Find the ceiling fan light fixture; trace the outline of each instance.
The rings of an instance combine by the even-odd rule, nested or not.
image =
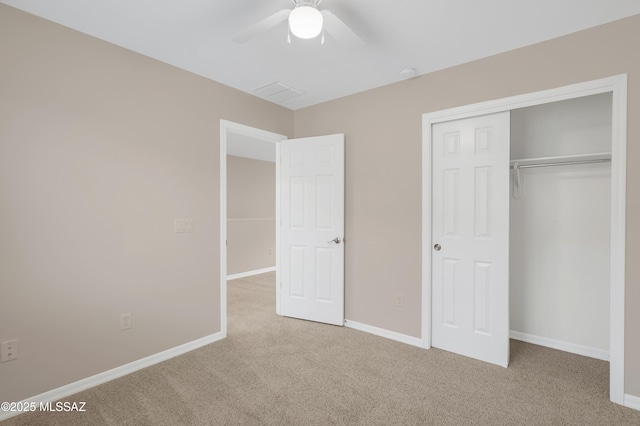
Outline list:
[[[298,6],[290,12],[289,19],[289,27],[292,34],[299,38],[306,39],[310,39],[316,37],[321,33],[323,25],[323,15],[319,10],[311,6]]]

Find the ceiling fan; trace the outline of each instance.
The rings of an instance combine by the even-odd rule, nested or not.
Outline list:
[[[328,33],[339,42],[351,47],[357,47],[364,44],[363,40],[341,20],[337,16],[327,9],[319,10],[317,7],[322,0],[292,0],[295,5],[294,9],[283,9],[258,22],[232,38],[232,42],[244,43],[264,32],[269,30],[288,19],[288,42],[291,43],[291,35],[304,39],[311,39],[321,35],[321,44],[324,44],[324,32]]]

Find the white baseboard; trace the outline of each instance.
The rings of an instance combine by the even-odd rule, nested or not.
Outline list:
[[[610,360],[610,355],[609,351],[558,340],[520,332],[511,330],[510,333],[510,338],[521,341],[547,347],[567,352],[598,359],[608,361]]]
[[[372,334],[378,336],[397,341],[403,343],[423,348],[423,344],[422,339],[391,331],[373,326],[368,325],[349,320],[345,320],[345,327],[354,329]]]
[[[624,397],[624,401],[623,405],[629,408],[635,409],[640,411],[640,397],[627,394],[625,394]]]
[[[219,332],[155,354],[121,366],[43,393],[21,401],[23,403],[34,403],[39,406],[42,403],[53,402],[107,382],[183,354],[220,340],[224,337],[223,333]],[[21,412],[6,412],[0,411],[0,422],[11,417],[21,414]]]
[[[227,275],[227,281],[235,279],[243,278],[256,275],[262,274],[264,273],[276,271],[276,267],[275,266],[273,267],[265,268],[246,272],[229,275]]]

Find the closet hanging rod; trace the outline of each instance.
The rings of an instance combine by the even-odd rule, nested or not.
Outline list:
[[[516,168],[522,169],[529,168],[546,167],[557,166],[569,165],[586,164],[597,163],[610,162],[612,159],[593,159],[591,160],[584,160],[568,161],[548,163],[528,164],[520,165]],[[515,165],[511,165],[510,168],[515,170],[516,166]]]

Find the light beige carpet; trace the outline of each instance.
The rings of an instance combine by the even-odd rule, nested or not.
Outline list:
[[[275,294],[273,273],[228,282],[228,338],[181,356],[75,395],[65,401],[87,401],[85,413],[27,413],[3,422],[2,426],[25,425],[360,425],[640,425],[640,412],[611,403],[608,399],[608,363],[515,341],[511,345],[511,364],[507,370],[436,349],[424,350],[354,330],[281,317],[275,315]]]

